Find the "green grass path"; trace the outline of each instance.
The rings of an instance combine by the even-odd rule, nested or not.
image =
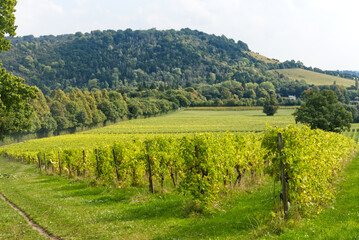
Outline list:
[[[21,216],[6,203],[0,199],[0,240],[17,239],[30,240],[35,239],[33,240],[42,239],[47,239],[41,236],[37,231],[33,230]]]

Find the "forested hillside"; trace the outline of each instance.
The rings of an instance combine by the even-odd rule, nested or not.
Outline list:
[[[129,29],[125,31],[94,31],[90,33],[77,33],[73,35],[47,36],[36,38],[29,36],[12,39],[13,48],[2,56],[3,65],[10,71],[26,79],[29,85],[37,85],[43,90],[73,87],[86,88],[109,88],[114,89],[124,86],[136,86],[143,82],[159,85],[165,83],[172,85],[188,86],[194,83],[212,83],[220,82],[226,79],[227,75],[245,67],[253,66],[256,61],[242,52],[249,49],[243,41],[236,43],[232,40],[186,29],[179,31],[170,30],[166,31],[149,30],[145,31],[133,31]]]
[[[129,29],[124,31],[95,31],[84,34],[80,33],[57,36],[44,36],[37,38],[30,36],[21,37],[10,39],[13,45],[12,49],[1,56],[1,60],[6,69],[25,79],[28,84],[37,86],[47,95],[51,90],[59,88],[65,90],[72,87],[85,88],[91,90],[95,88],[117,89],[123,87],[137,87],[143,84],[159,87],[165,85],[187,87],[197,84],[214,84],[229,80],[234,80],[242,83],[253,82],[260,83],[266,81],[270,81],[277,85],[278,77],[264,71],[278,64],[266,63],[255,58],[248,54],[248,46],[243,42],[212,35],[188,29],[160,31],[155,30],[135,31]]]
[[[27,84],[39,87],[38,98],[31,102],[35,110],[31,132],[46,135],[53,132],[58,133],[64,130],[74,130],[80,127],[90,127],[109,122],[115,122],[120,119],[152,116],[182,107],[193,106],[262,106],[269,95],[275,95],[281,105],[299,105],[302,92],[314,86],[308,85],[305,81],[287,77],[274,69],[293,68],[300,68],[333,75],[338,73],[309,68],[299,61],[287,61],[282,63],[276,60],[272,60],[251,52],[247,45],[240,41],[236,42],[223,36],[216,36],[190,29],[157,31],[156,29],[136,31],[129,29],[124,31],[119,30],[96,31],[56,36],[42,36],[37,38],[29,36],[10,38],[13,46],[10,50],[1,54],[0,59],[6,69],[23,78]],[[334,86],[332,81],[325,86],[318,87],[335,90],[340,101],[348,103],[355,99],[359,96],[356,86],[348,90],[339,84]],[[354,78],[346,73],[341,73],[342,77]],[[288,98],[290,94],[297,99]]]

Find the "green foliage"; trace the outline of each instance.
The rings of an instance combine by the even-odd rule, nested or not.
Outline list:
[[[32,114],[32,107],[28,102],[31,98],[35,98],[35,94],[36,90],[24,84],[24,80],[6,72],[5,68],[0,68],[0,141],[7,135],[14,133],[18,133],[29,128],[31,123],[30,118]],[[15,19],[14,15],[16,2],[15,0],[8,0],[0,2],[0,52],[10,49],[10,41],[4,37],[8,35],[11,36],[15,35],[16,26],[14,24]]]
[[[313,131],[308,126],[301,127],[297,127],[290,125],[285,128],[270,128],[264,133],[263,146],[269,150],[272,155],[273,159],[269,166],[268,171],[277,180],[281,180],[281,170],[280,172],[281,161],[283,161],[285,170],[288,193],[288,198],[290,203],[291,209],[289,209],[290,214],[295,215],[306,216],[314,214],[319,214],[325,206],[333,200],[336,193],[335,184],[346,162],[355,150],[356,145],[354,141],[340,134],[327,132],[318,129]],[[283,143],[282,156],[280,156],[277,138],[278,133],[282,133]]]
[[[15,27],[15,18],[14,14],[15,10],[15,6],[17,2],[16,0],[5,0],[1,2],[0,9],[0,52],[9,50],[11,46],[10,42],[11,41],[5,37],[11,36],[11,37],[15,36],[15,31],[17,27],[16,25]]]
[[[225,38],[207,34],[189,29],[158,31],[154,29],[142,31],[133,31],[129,29],[125,31],[95,31],[83,34],[72,34],[57,36],[44,36],[37,38],[29,36],[10,39],[15,47],[1,57],[6,68],[24,78],[30,85],[37,85],[47,96],[52,90],[59,89],[70,91],[74,87],[82,89],[88,88],[92,91],[105,88],[109,90],[121,89],[121,94],[125,90],[129,95],[135,91],[141,92],[147,90],[165,90],[192,87],[200,96],[204,96],[206,101],[215,101],[218,97],[227,100],[224,104],[231,105],[244,105],[240,100],[246,91],[245,97],[255,100],[263,96],[259,92],[280,91],[282,96],[287,96],[294,86],[297,98],[301,94],[303,86],[294,80],[282,79],[276,74],[268,70],[273,66],[250,56],[246,44]],[[194,105],[181,96],[171,96],[171,100],[182,106]],[[247,83],[255,84],[257,88],[245,89]],[[257,105],[256,100],[250,104]]]
[[[1,68],[0,71],[0,139],[7,135],[20,132],[30,127],[31,122],[30,118],[32,114],[32,108],[28,101],[30,99],[35,97],[35,89],[23,84],[23,79],[16,77],[10,73],[6,73],[5,69]]]
[[[95,176],[98,180],[108,184],[115,184],[123,187],[147,185],[149,172],[148,159],[150,162],[156,191],[163,190],[165,186],[167,191],[178,189],[191,197],[196,206],[203,210],[212,211],[221,196],[237,186],[245,173],[255,176],[262,176],[265,171],[271,174],[276,180],[280,180],[280,161],[284,162],[289,195],[290,211],[293,215],[307,216],[317,213],[334,198],[335,190],[334,185],[348,158],[354,151],[356,145],[354,141],[336,133],[330,133],[319,130],[312,130],[306,126],[301,128],[292,126],[285,128],[270,128],[263,134],[251,134],[241,135],[228,133],[183,135],[152,135],[115,137],[111,140],[104,135],[100,136],[103,142],[89,145],[95,136],[86,134],[81,134],[88,139],[87,145],[81,145],[79,138],[69,141],[77,135],[65,136],[67,138],[56,138],[56,144],[41,151],[46,154],[48,161],[56,172],[59,172],[59,162],[58,151],[62,160],[62,172],[71,176],[80,175],[85,170],[87,176]],[[8,146],[1,149],[9,156],[20,156],[29,163],[36,163],[40,139],[35,145],[24,144]],[[278,152],[277,133],[282,132],[284,145],[282,158]],[[85,151],[85,164],[83,160],[83,151]],[[168,182],[172,182],[172,186],[168,188]],[[115,163],[113,154],[115,154],[117,162]],[[149,151],[145,148],[148,143]],[[116,173],[116,163],[118,174]]]
[[[307,124],[313,129],[322,129],[327,131],[340,132],[344,131],[346,129],[350,129],[350,124],[353,120],[352,118],[352,114],[345,109],[342,103],[338,102],[337,95],[331,90],[324,90],[318,93],[314,91],[304,92],[304,98],[305,102],[296,110],[294,114],[296,122]]]
[[[271,96],[266,96],[264,103],[263,110],[264,113],[268,116],[273,116],[277,111],[279,107],[279,105],[275,95],[273,94],[269,95]]]
[[[182,106],[186,106],[198,101],[198,97],[196,93],[192,93],[182,90],[170,90],[162,92],[155,90],[146,90],[142,92],[138,92],[131,97],[127,97],[126,93],[122,94],[117,91],[98,90],[90,91],[86,90],[82,91],[75,87],[71,91],[66,93],[59,89],[51,91],[50,95],[45,97],[39,89],[37,95],[37,99],[31,100],[30,104],[36,110],[32,116],[30,132],[42,135],[41,136],[54,134],[58,134],[62,131],[67,131],[74,132],[77,128],[91,127],[109,122],[116,122],[121,119],[137,118],[141,116],[148,117],[168,112]]]
[[[4,55],[2,59],[6,68],[25,78],[31,84],[37,84],[44,92],[46,87],[52,89],[74,87],[94,89],[109,88],[113,89],[130,86],[134,87],[145,86],[155,86],[159,83],[167,83],[171,85],[181,85],[185,87],[186,82],[195,83],[207,83],[207,75],[216,75],[218,79],[225,79],[228,72],[233,71],[238,64],[233,62],[240,60],[242,66],[251,66],[257,61],[249,57],[243,52],[249,49],[247,45],[240,41],[236,43],[232,40],[188,29],[159,31],[154,29],[142,31],[133,31],[129,29],[125,31],[95,31],[83,34],[72,34],[57,36],[44,36],[36,38],[30,36],[11,38],[14,47],[13,51],[19,58],[11,53]]]
[[[46,151],[46,158],[56,172],[59,173],[59,150],[60,154],[62,172],[70,176],[81,175],[84,169],[88,176],[94,176],[107,183],[115,183],[121,186],[144,186],[148,177],[148,156],[151,162],[152,174],[156,182],[163,188],[165,180],[172,182],[174,189],[179,189],[183,192],[189,194],[201,209],[211,210],[218,199],[219,193],[224,193],[228,191],[230,186],[234,186],[239,183],[242,175],[245,171],[261,175],[264,171],[264,160],[267,150],[261,148],[261,137],[253,134],[243,136],[226,133],[221,134],[198,134],[190,136],[173,135],[134,137],[122,139],[113,144],[104,144],[96,147],[97,151],[92,148],[82,148],[70,146],[61,149],[53,149]],[[29,162],[37,162],[37,152],[29,149],[21,152],[21,156]],[[117,160],[118,178],[115,170],[116,166],[113,155],[114,150]],[[4,150],[9,156],[15,152]],[[85,151],[85,164],[83,163],[83,151]],[[146,144],[149,144],[149,153],[146,149]]]

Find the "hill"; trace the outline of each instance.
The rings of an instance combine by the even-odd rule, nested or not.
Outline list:
[[[325,85],[331,84],[335,81],[339,84],[349,87],[353,84],[348,80],[334,77],[339,75],[348,79],[353,79],[353,75],[345,72],[326,71],[316,68],[306,67],[302,62],[291,60],[282,63],[275,59],[271,59],[251,51],[246,43],[221,36],[210,35],[199,31],[186,28],[179,31],[171,30],[160,31],[155,29],[145,30],[118,30],[96,31],[55,36],[42,36],[37,38],[29,36],[10,38],[13,47],[8,52],[2,52],[0,59],[4,67],[9,71],[25,79],[28,85],[35,85],[41,89],[45,95],[49,95],[51,90],[60,89],[69,91],[73,88],[88,89],[130,89],[163,88],[194,87],[217,84],[232,80],[240,83],[244,89],[246,83],[256,83],[271,82],[277,90],[283,89],[283,85],[288,85],[288,80],[305,80],[308,84]],[[290,78],[283,79],[268,70],[283,69],[279,71]],[[310,71],[298,70],[284,70],[295,68],[305,69]],[[284,96],[288,93],[280,92]],[[326,76],[315,73],[324,73]]]
[[[38,38],[31,36],[19,37],[10,39],[13,45],[11,50],[2,54],[1,59],[5,68],[17,75],[22,77],[31,85],[36,85],[41,89],[46,91],[59,88],[64,89],[69,87],[88,88],[100,88],[114,89],[124,86],[137,86],[142,83],[159,85],[164,83],[172,85],[187,86],[197,83],[217,83],[228,79],[228,74],[238,71],[247,72],[246,67],[253,67],[259,61],[244,52],[249,50],[247,44],[240,41],[236,42],[224,36],[220,37],[189,29],[159,31],[154,29],[141,31],[134,31],[128,29],[124,31],[94,31],[84,34],[80,33],[56,36],[42,36]]]
[[[300,81],[304,81],[308,84],[317,86],[324,85],[331,85],[335,82],[338,85],[342,85],[346,87],[350,87],[355,85],[355,81],[350,79],[338,77],[339,76],[334,76],[316,72],[303,69],[295,68],[291,69],[277,69],[273,71],[278,73],[284,75],[284,77],[288,77],[289,79],[294,81],[296,80]]]

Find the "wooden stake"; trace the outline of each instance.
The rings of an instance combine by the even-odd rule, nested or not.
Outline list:
[[[62,171],[61,163],[60,152],[58,152],[59,166],[59,174],[61,177]]]
[[[115,151],[115,149],[113,149],[113,154],[115,166],[116,173],[117,179],[118,182],[120,179],[118,168],[117,159]]]
[[[147,153],[147,159],[148,163],[149,175],[149,189],[151,193],[154,193],[153,181],[152,178],[151,163],[149,151],[149,144],[148,142],[146,147]]]
[[[40,153],[38,153],[38,164],[40,171],[41,169],[41,160]]]
[[[99,163],[98,149],[95,150],[96,154],[96,158],[97,170],[97,177],[99,177],[100,176]]]
[[[45,173],[47,170],[47,165],[46,158],[46,154],[44,152],[44,161],[45,169]]]
[[[86,174],[85,165],[86,161],[85,156],[85,150],[83,150],[83,175],[85,178]]]
[[[288,209],[287,191],[286,185],[285,168],[282,158],[282,156],[283,142],[281,133],[278,133],[278,140],[279,150],[279,154],[281,158],[281,173],[282,191],[282,196],[284,211],[284,218],[287,219]]]

